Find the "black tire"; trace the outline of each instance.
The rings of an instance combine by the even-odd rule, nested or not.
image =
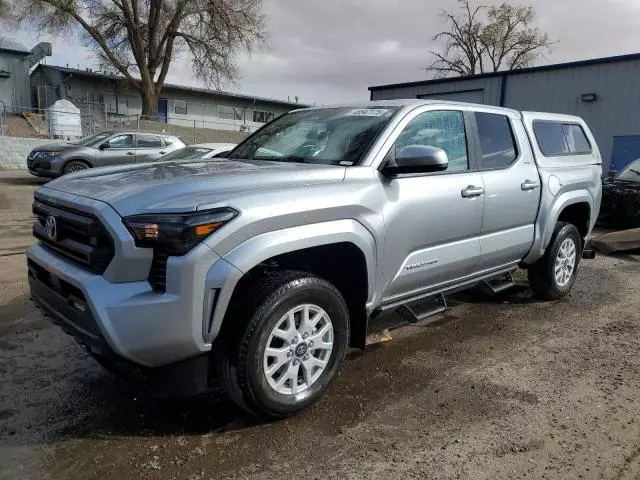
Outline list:
[[[558,222],[555,228],[550,242],[543,257],[528,268],[528,277],[531,289],[540,298],[546,300],[557,300],[566,296],[571,289],[575,281],[582,253],[583,244],[580,234],[574,225],[562,222]],[[562,285],[556,280],[555,269],[555,264],[558,253],[562,244],[568,238],[573,239],[576,250],[575,266],[571,272],[571,276],[566,284]]]
[[[89,169],[90,167],[86,162],[78,160],[73,160],[64,165],[63,174],[67,174],[72,173],[78,171]]]
[[[306,272],[294,271],[277,271],[252,280],[242,291],[225,320],[233,326],[242,326],[234,333],[228,330],[216,344],[215,355],[219,379],[228,396],[239,406],[250,413],[263,417],[280,418],[292,415],[307,407],[320,398],[335,376],[344,358],[349,342],[349,318],[347,306],[340,292],[329,282]],[[329,317],[333,328],[333,346],[325,368],[317,379],[299,393],[286,395],[278,392],[269,385],[263,369],[263,357],[270,334],[286,313],[297,305],[312,304],[323,309]]]

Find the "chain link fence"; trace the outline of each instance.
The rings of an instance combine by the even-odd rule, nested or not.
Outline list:
[[[245,131],[221,129],[218,123],[213,121],[180,119],[180,125],[172,119],[167,118],[167,122],[159,121],[157,117],[138,115],[133,115],[110,120],[110,128],[163,132],[169,133],[183,137],[187,143],[210,143],[215,142],[238,143],[248,136],[249,132]]]
[[[80,109],[80,115],[82,136],[90,135],[100,131],[112,129],[121,129],[164,132],[182,136],[187,143],[210,143],[215,142],[238,143],[248,136],[248,127],[241,130],[239,126],[234,126],[234,130],[222,129],[219,121],[213,121],[172,117],[165,122],[151,116],[114,114],[105,110],[103,105],[88,103],[80,103],[74,105]],[[0,103],[0,135],[18,137],[50,138],[49,123],[46,109],[6,106]],[[63,130],[56,138],[68,138]],[[57,110],[47,110],[51,113]]]

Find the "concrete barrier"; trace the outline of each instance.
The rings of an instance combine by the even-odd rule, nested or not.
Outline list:
[[[0,167],[7,169],[27,169],[26,163],[27,157],[31,150],[35,147],[51,143],[53,141],[46,139],[0,136]]]

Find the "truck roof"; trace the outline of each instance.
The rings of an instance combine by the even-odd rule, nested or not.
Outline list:
[[[306,108],[307,109],[340,108],[350,107],[355,108],[395,107],[406,107],[422,105],[436,105],[469,106],[505,112],[520,113],[513,109],[483,104],[476,104],[465,102],[458,102],[445,100],[431,99],[410,99],[398,99],[373,101],[355,102],[336,104],[323,105]]]

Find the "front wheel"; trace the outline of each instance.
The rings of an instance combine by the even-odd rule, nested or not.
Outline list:
[[[65,166],[63,170],[63,174],[67,174],[82,171],[87,169],[90,168],[88,164],[82,161],[74,160],[69,162],[65,165]]]
[[[552,237],[544,256],[528,268],[528,277],[531,288],[538,297],[547,300],[557,300],[567,295],[575,282],[582,251],[582,240],[576,227],[571,224],[559,222],[556,226]]]
[[[220,378],[225,389],[236,403],[250,412],[266,417],[283,417],[291,415],[309,406],[321,396],[337,373],[344,357],[349,341],[349,319],[347,307],[341,294],[334,286],[325,280],[305,272],[286,271],[276,272],[261,278],[245,289],[238,303],[247,305],[234,310],[233,318],[225,320],[234,322],[247,321],[246,328],[236,336],[237,345],[222,345],[218,354],[218,363]],[[231,340],[223,338],[221,343]]]

